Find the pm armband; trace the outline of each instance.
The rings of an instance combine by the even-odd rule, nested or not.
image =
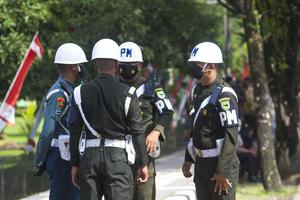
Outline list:
[[[155,89],[155,94],[154,103],[160,115],[161,114],[165,112],[171,112],[173,111],[173,107],[170,101],[165,94],[162,88],[161,89],[160,87]]]
[[[237,101],[233,98],[228,97],[224,97],[219,99],[219,114],[221,125],[224,127],[233,127],[238,126],[239,122],[238,121],[238,110]]]

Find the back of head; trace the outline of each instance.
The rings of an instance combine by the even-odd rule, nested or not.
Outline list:
[[[94,61],[94,65],[98,72],[108,71],[108,70],[113,72],[114,68],[115,69],[120,58],[120,48],[118,44],[114,41],[106,38],[107,39],[102,39],[97,42],[94,46],[92,52],[92,60]]]
[[[97,70],[99,72],[115,70],[115,69],[117,66],[118,62],[116,60],[110,59],[95,59],[94,61],[93,59],[94,66]]]

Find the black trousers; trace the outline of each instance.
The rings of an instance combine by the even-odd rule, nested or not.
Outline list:
[[[235,200],[236,187],[238,179],[239,167],[239,161],[237,157],[237,155],[234,160],[235,161],[229,164],[232,166],[229,166],[230,173],[229,180],[232,184],[232,188],[229,190],[229,194],[219,196],[217,192],[216,194],[214,191],[215,182],[211,181],[212,176],[215,174],[218,160],[218,158],[203,158],[197,157],[196,159],[195,168],[194,183],[195,181],[197,200]]]
[[[127,161],[127,157],[125,149],[118,148],[114,147],[97,147],[93,148],[87,148],[80,162],[79,172],[80,200],[100,200],[104,196],[106,200],[133,200],[133,178],[131,168]]]

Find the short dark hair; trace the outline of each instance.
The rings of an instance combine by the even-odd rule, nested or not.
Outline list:
[[[95,59],[94,62],[94,66],[98,69],[102,71],[109,70],[116,67],[118,62],[116,60],[110,59],[104,59],[100,58],[102,59]]]

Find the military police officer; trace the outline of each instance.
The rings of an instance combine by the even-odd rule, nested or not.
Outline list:
[[[135,88],[135,92],[137,95],[142,112],[143,120],[142,120],[145,131],[147,150],[149,154],[149,161],[148,165],[149,177],[148,181],[142,185],[136,183],[134,191],[134,200],[155,200],[156,193],[155,180],[156,173],[155,168],[155,158],[159,156],[160,152],[160,145],[159,141],[165,141],[165,130],[171,121],[172,119],[173,109],[170,101],[165,94],[161,86],[157,83],[155,71],[151,76],[151,78],[147,80],[140,74],[143,63],[142,52],[138,45],[132,42],[126,42],[120,45],[121,53],[120,63],[118,67],[118,71],[120,75],[120,81],[130,86]],[[135,166],[132,170],[136,171]]]
[[[237,145],[238,123],[238,101],[237,96],[233,89],[225,82],[218,77],[217,68],[217,64],[223,62],[221,49],[216,44],[209,42],[203,42],[193,48],[189,61],[191,74],[197,81],[191,92],[191,100],[192,108],[191,113],[193,118],[192,125],[192,135],[186,151],[185,161],[182,168],[183,173],[185,177],[191,177],[192,175],[190,171],[192,163],[195,163],[195,171],[194,180],[196,188],[197,199],[210,200],[234,200],[239,168],[239,161],[236,153]]]
[[[83,66],[80,64],[87,62],[87,61],[84,51],[78,45],[71,43],[65,43],[58,48],[55,55],[54,63],[57,64],[60,75],[58,79],[51,88],[48,93],[46,99],[45,118],[41,135],[40,135],[36,151],[34,163],[35,170],[33,174],[38,176],[42,174],[43,170],[47,169],[50,179],[50,200],[59,200],[63,199],[68,200],[74,200],[79,199],[79,190],[73,186],[71,179],[71,168],[69,146],[69,133],[66,122],[67,116],[69,109],[70,96],[73,92],[73,88],[72,84],[77,80],[80,79],[83,71]]]
[[[129,200],[133,199],[133,178],[131,168],[129,164],[136,164],[138,172],[137,180],[142,183],[148,180],[148,173],[147,168],[148,160],[143,126],[141,112],[136,95],[134,93],[134,89],[120,82],[114,78],[120,55],[120,49],[117,43],[110,39],[102,39],[97,42],[94,47],[92,53],[92,58],[93,64],[98,74],[97,78],[85,84],[79,86],[75,88],[72,100],[72,105],[68,121],[70,127],[71,135],[70,141],[71,145],[72,179],[74,184],[80,187],[80,200],[93,200],[100,199],[104,196],[106,200]],[[83,125],[86,132],[81,133]]]

